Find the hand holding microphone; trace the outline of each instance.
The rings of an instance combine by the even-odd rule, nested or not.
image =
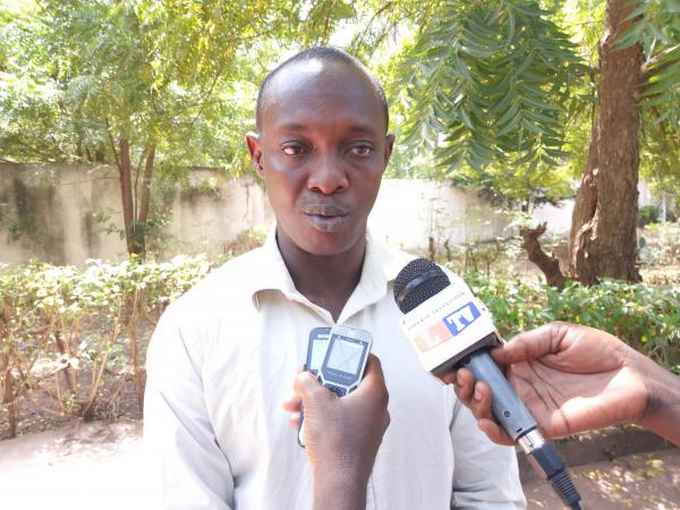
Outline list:
[[[579,509],[581,499],[570,478],[568,472],[553,445],[545,440],[536,421],[489,354],[490,349],[500,344],[491,316],[483,303],[477,299],[463,281],[456,277],[453,283],[440,267],[425,259],[416,259],[405,266],[396,278],[393,291],[396,303],[404,315],[401,321],[402,329],[413,345],[423,366],[437,376],[442,377],[448,372],[464,367],[470,371],[476,379],[486,382],[494,397],[489,400],[493,417],[499,422],[507,436],[522,447],[532,465],[541,477],[548,480],[567,506],[573,509]]]
[[[553,438],[627,422],[634,422],[680,445],[680,379],[656,364],[614,336],[593,328],[562,323],[553,323],[516,336],[508,343],[492,351],[491,355],[496,362],[505,366],[508,378],[522,400],[528,407],[546,437]],[[479,426],[493,442],[512,445],[511,439],[492,418],[491,406],[492,396],[488,385],[476,380],[469,370],[462,369],[440,376],[446,382],[455,382],[456,393],[461,401],[468,406],[479,421]]]

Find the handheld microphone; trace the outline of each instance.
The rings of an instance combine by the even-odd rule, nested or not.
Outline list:
[[[394,286],[394,296],[400,310],[405,314],[401,321],[402,329],[414,346],[424,367],[436,376],[461,367],[469,369],[477,380],[486,382],[492,390],[492,414],[510,437],[520,445],[534,468],[542,478],[549,480],[565,504],[573,509],[580,509],[580,496],[573,484],[564,465],[552,443],[546,441],[538,429],[536,421],[522,402],[489,353],[490,348],[501,344],[490,314],[484,304],[475,297],[462,279],[456,277],[453,283],[440,267],[427,259],[416,259],[405,266],[396,278]]]

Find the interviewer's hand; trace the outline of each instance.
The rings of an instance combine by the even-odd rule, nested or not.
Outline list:
[[[557,437],[625,422],[636,422],[643,425],[649,420],[654,396],[649,376],[660,367],[612,335],[592,328],[561,323],[553,323],[519,335],[503,346],[492,351],[493,358],[501,365],[507,365],[506,374],[519,396],[536,419],[546,438]],[[455,390],[460,400],[472,410],[480,427],[492,441],[503,444],[513,443],[491,416],[491,391],[484,382],[476,382],[470,370],[460,369],[457,373],[444,375],[443,380],[455,383]],[[657,373],[654,377],[667,378],[670,374],[661,369],[665,374]]]
[[[304,409],[304,438],[306,451],[312,466],[315,489],[315,501],[324,500],[323,508],[329,508],[334,494],[340,493],[348,501],[348,492],[355,492],[365,499],[366,484],[372,470],[377,452],[390,420],[387,409],[388,395],[380,363],[377,357],[369,355],[363,380],[355,391],[344,397],[340,398],[319,384],[310,372],[302,372],[296,377],[294,385],[294,396],[284,404],[284,409],[292,413],[290,424],[297,429],[300,419],[301,403]],[[351,503],[337,508],[361,508],[361,503]]]

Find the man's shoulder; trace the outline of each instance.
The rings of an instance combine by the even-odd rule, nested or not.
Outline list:
[[[176,312],[190,312],[201,315],[211,314],[218,310],[224,311],[226,307],[234,307],[251,299],[254,286],[254,279],[262,258],[261,248],[257,248],[242,255],[232,258],[220,266],[214,269],[170,306]]]

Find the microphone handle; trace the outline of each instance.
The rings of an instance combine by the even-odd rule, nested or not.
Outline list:
[[[487,383],[491,389],[492,395],[492,408],[493,416],[511,438],[515,441],[537,427],[537,423],[491,356],[485,348],[472,354],[463,360],[461,366],[470,370],[476,379]]]
[[[537,423],[486,349],[480,349],[462,361],[461,366],[471,370],[477,380],[485,381],[490,387],[492,392],[492,410],[494,417],[513,440],[519,443],[532,466],[541,477],[550,481],[556,492],[567,506],[575,510],[581,509],[580,502],[581,498],[570,477],[566,468],[552,442],[545,441],[537,427]]]

